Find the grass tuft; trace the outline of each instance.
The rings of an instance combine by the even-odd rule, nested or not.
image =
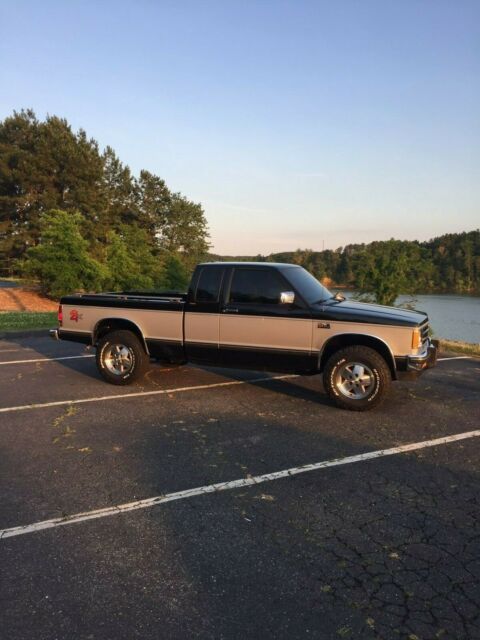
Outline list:
[[[16,311],[14,312],[0,312],[0,332],[17,331],[32,329],[52,328],[57,326],[57,312],[36,312]]]
[[[480,356],[480,343],[471,343],[460,341],[448,340],[444,339],[440,339],[440,351],[447,351],[477,356]]]

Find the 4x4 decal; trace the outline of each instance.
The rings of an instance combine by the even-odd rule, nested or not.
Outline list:
[[[78,322],[78,321],[83,319],[83,314],[81,314],[75,309],[74,309],[70,311],[70,320],[73,321]]]

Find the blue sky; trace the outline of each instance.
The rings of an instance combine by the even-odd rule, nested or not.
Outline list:
[[[220,253],[252,254],[301,248],[327,248],[391,237],[426,239],[442,233],[479,228],[480,222],[480,2],[425,0],[237,1],[54,1],[30,2],[0,0],[0,119],[23,107],[32,107],[40,118],[49,113],[66,117],[75,128],[82,127],[103,146],[110,144],[135,173],[144,167],[162,176],[170,187],[204,204],[214,249]]]

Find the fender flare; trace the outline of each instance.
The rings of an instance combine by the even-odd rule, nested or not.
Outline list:
[[[101,325],[104,324],[108,324],[108,322],[117,323],[124,326],[119,326],[119,329],[123,329],[128,330],[128,325],[134,328],[134,332],[141,341],[147,355],[150,355],[147,344],[145,339],[144,334],[140,327],[134,322],[132,320],[119,317],[112,317],[108,316],[110,317],[100,319],[95,325],[92,335],[92,343],[94,346],[97,342],[97,335]]]
[[[397,373],[395,357],[388,343],[383,339],[377,336],[365,333],[351,332],[343,332],[341,333],[337,333],[329,337],[324,343],[318,353],[318,360],[317,364],[319,372],[323,370],[322,363],[322,358],[326,349],[331,341],[337,338],[347,337],[357,337],[375,342],[375,341],[382,344],[386,350],[389,356],[387,362],[390,368],[392,375],[392,379],[397,380]]]

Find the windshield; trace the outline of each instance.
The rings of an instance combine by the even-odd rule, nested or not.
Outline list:
[[[303,268],[298,266],[292,266],[282,270],[285,276],[305,300],[308,304],[312,304],[325,301],[332,297],[331,292],[319,282],[316,278]]]

